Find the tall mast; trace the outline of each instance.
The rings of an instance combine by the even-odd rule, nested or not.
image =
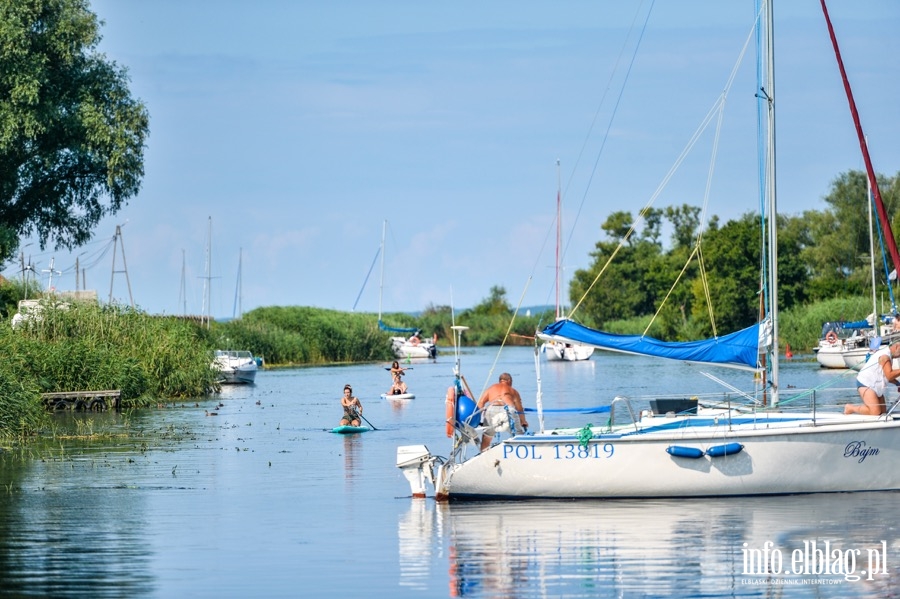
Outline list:
[[[561,283],[560,276],[560,251],[561,229],[561,190],[560,167],[560,161],[558,158],[556,162],[557,168],[557,177],[558,181],[557,198],[557,213],[555,269],[555,279],[556,295],[555,299],[556,305],[556,320],[559,320],[562,315],[561,311],[560,292]]]
[[[778,313],[777,230],[776,163],[775,114],[774,55],[774,22],[772,0],[766,2],[766,79],[767,111],[766,176],[765,180],[768,229],[769,286],[770,290],[769,305],[772,331],[770,351],[771,367],[771,397],[773,406],[778,405],[779,395],[779,354],[778,345],[779,333],[777,311]]]
[[[204,279],[203,317],[206,321],[207,328],[210,328],[210,300],[211,292],[210,288],[211,278],[211,215],[208,219],[208,240],[206,250],[206,275]]]
[[[873,316],[873,328],[875,336],[879,336],[878,314],[876,290],[875,259],[874,253],[875,249],[873,223],[873,204],[871,183],[867,180],[867,193],[866,198],[869,229],[870,245],[870,264],[872,288]]]
[[[383,229],[381,245],[381,271],[380,276],[379,299],[378,317],[379,323],[381,322],[382,310],[383,283],[384,277],[384,258],[385,236],[387,220],[385,219],[383,223]]]

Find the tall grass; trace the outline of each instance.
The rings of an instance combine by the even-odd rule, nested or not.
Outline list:
[[[377,317],[373,314],[340,312],[332,310],[304,307],[267,307],[256,309],[244,315],[241,320],[218,324],[213,328],[217,346],[228,349],[249,349],[256,355],[261,355],[268,364],[290,365],[377,361],[387,361],[393,358],[388,335],[377,327]]]
[[[129,308],[73,303],[61,307],[45,306],[39,318],[28,320],[16,331],[5,325],[0,327],[22,376],[32,380],[41,392],[120,389],[124,405],[148,403],[158,398],[188,397],[201,395],[215,389],[215,373],[211,368],[211,344],[204,331],[191,322],[172,317],[155,317]]]

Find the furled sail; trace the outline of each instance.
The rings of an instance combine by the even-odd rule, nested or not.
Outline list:
[[[409,328],[405,328],[391,327],[387,325],[380,319],[378,321],[378,325],[380,329],[387,332],[402,333],[415,333],[419,331],[419,329],[415,327]]]
[[[664,342],[651,337],[636,335],[621,335],[594,330],[569,320],[559,320],[548,326],[538,335],[542,338],[559,341],[585,344],[606,350],[659,357],[684,361],[756,370],[758,368],[760,339],[760,324],[726,335],[711,339],[686,342]]]

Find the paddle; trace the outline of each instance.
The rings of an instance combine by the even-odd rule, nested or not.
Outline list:
[[[405,367],[401,370],[405,371],[408,370],[412,370],[415,368],[413,367]],[[389,371],[393,369],[390,367],[384,367],[384,369]]]
[[[371,427],[373,431],[377,431],[378,429],[372,425],[370,421],[362,415],[362,414],[358,409],[354,409],[355,414],[361,418]]]

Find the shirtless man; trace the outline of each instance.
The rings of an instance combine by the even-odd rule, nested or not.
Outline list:
[[[525,417],[520,395],[512,386],[512,376],[507,373],[502,373],[499,377],[499,382],[488,387],[477,402],[478,409],[483,411],[482,422],[486,427],[482,437],[480,448],[482,452],[490,445],[496,430],[508,430],[513,424],[510,420],[518,416],[520,427],[516,427],[518,433],[527,430],[528,424]]]

